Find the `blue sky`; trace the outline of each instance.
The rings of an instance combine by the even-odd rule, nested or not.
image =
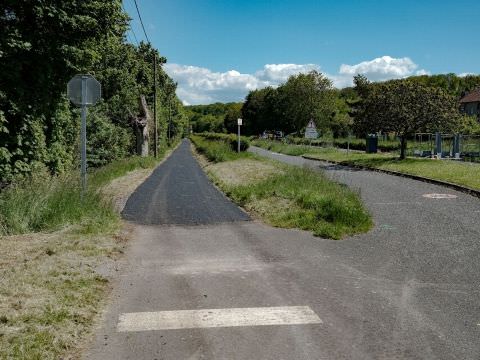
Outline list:
[[[408,76],[419,73],[480,73],[480,1],[461,0],[457,1],[405,0],[400,1],[294,0],[257,1],[247,0],[137,0],[148,35],[153,45],[168,59],[167,72],[179,83],[177,95],[187,104],[242,100],[249,90],[269,85],[278,85],[292,74],[317,69],[329,76],[337,87],[348,86],[354,73],[361,72],[373,80],[383,80]],[[131,24],[138,40],[144,39],[133,0],[124,0],[124,6],[133,19]],[[132,32],[128,36],[134,41]]]

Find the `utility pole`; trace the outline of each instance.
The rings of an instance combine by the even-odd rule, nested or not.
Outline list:
[[[156,105],[157,99],[157,57],[155,51],[154,53],[154,60],[153,64],[154,68],[154,99],[153,103],[154,117],[154,155],[156,159],[158,156],[158,139],[157,118],[157,103]]]

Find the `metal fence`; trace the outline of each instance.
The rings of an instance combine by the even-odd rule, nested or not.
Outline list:
[[[445,159],[453,159],[474,162],[480,162],[480,135],[445,134],[437,133],[417,133],[414,137],[413,142],[409,147],[409,155],[419,157],[433,157]]]

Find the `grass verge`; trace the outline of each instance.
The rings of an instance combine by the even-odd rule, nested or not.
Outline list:
[[[220,140],[209,140],[206,136],[196,135],[191,135],[190,138],[193,143],[198,151],[207,157],[209,161],[218,162],[229,161],[240,158],[244,158],[251,157],[251,154],[244,151],[238,153],[232,149],[230,141]]]
[[[119,214],[112,208],[112,198],[117,195],[111,183],[128,184],[127,189],[133,190],[159,162],[155,159],[134,157],[112,163],[89,174],[89,190],[82,202],[79,196],[78,178],[72,175],[53,177],[43,174],[38,174],[30,179],[4,190],[0,195],[0,214],[3,234],[0,238],[0,337],[0,359],[80,359],[82,346],[88,337],[97,314],[101,312],[110,286],[108,279],[115,273],[116,263],[124,251],[130,230],[121,223]],[[102,191],[107,187],[109,192]]]
[[[480,164],[450,160],[439,160],[412,158],[401,160],[396,156],[389,154],[369,154],[354,152],[346,153],[348,152],[332,148],[324,148],[302,147],[275,142],[275,143],[264,141],[255,141],[254,145],[277,152],[292,155],[304,155],[321,160],[340,162],[347,165],[356,165],[376,169],[386,170],[424,177],[440,181],[444,181],[478,190],[480,190]]]
[[[321,173],[256,157],[251,154],[237,155],[236,159],[232,156],[206,156],[215,163],[206,166],[205,170],[210,177],[230,198],[255,216],[276,227],[289,228],[295,228],[312,231],[315,235],[327,238],[340,239],[346,236],[368,231],[372,226],[372,221],[370,215],[364,208],[358,195],[343,185],[334,182],[328,179]],[[194,143],[203,154],[210,154],[209,150],[218,149],[218,144],[212,141],[194,139]]]

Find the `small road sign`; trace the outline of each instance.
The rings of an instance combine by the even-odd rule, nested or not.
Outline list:
[[[310,139],[314,139],[318,138],[318,134],[315,122],[312,120],[311,119],[307,125],[305,132],[305,138]]]
[[[101,85],[93,76],[86,74],[80,74],[73,77],[67,84],[67,95],[72,103],[80,107],[81,107],[81,170],[82,192],[82,197],[85,193],[87,184],[87,170],[86,147],[86,143],[87,139],[86,134],[86,127],[87,107],[95,105],[101,99]]]
[[[238,137],[237,152],[240,153],[241,149],[241,134],[240,127],[242,126],[243,122],[244,121],[240,118],[237,119],[238,131]]]
[[[80,74],[75,76],[68,82],[67,87],[67,94],[69,98],[72,103],[78,106],[93,106],[100,100],[101,96],[101,85],[92,75],[84,74]]]

